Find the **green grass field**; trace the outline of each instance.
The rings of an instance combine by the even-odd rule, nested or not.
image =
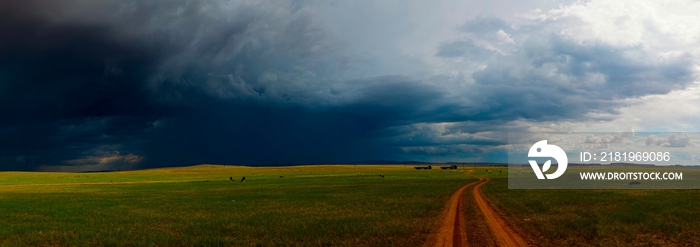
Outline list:
[[[397,166],[305,166],[278,168],[259,168],[203,165],[192,167],[96,173],[2,172],[0,179],[0,244],[12,246],[38,245],[71,246],[114,246],[133,245],[138,246],[169,245],[216,246],[418,246],[424,242],[445,203],[453,192],[461,186],[475,180],[474,176],[466,175],[459,171],[418,171]],[[238,182],[245,175],[246,183]],[[231,176],[237,182],[228,182]],[[387,178],[379,178],[381,172]]]
[[[700,212],[696,207],[700,202],[700,190],[509,190],[505,167],[503,173],[469,172],[440,170],[420,171],[400,166],[309,166],[262,168],[204,165],[191,167],[96,173],[0,172],[0,244],[8,246],[151,246],[155,245],[226,246],[419,246],[423,244],[449,196],[460,187],[481,177],[490,177],[491,181],[483,187],[486,196],[525,238],[545,246],[686,246],[700,243],[700,232],[696,230]],[[463,210],[468,243],[472,246],[494,246],[495,242],[483,220],[483,216],[474,205],[471,190],[464,192]],[[245,175],[246,183],[238,182]],[[228,182],[231,176],[237,182]]]
[[[485,195],[528,237],[543,246],[696,246],[700,244],[700,233],[698,229],[700,217],[700,190],[641,190],[637,189],[619,190],[600,189],[596,190],[538,190],[508,189],[507,174],[493,174],[490,182],[483,187]]]

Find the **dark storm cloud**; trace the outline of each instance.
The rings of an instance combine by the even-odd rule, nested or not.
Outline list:
[[[430,107],[430,101],[441,97],[439,92],[416,81],[394,76],[381,77],[335,85],[320,85],[322,78],[334,70],[335,60],[328,61],[328,55],[334,48],[319,25],[302,10],[270,14],[275,11],[258,6],[241,5],[225,13],[213,11],[217,3],[164,2],[157,9],[154,2],[103,3],[96,7],[77,2],[53,10],[30,1],[7,6],[2,28],[7,34],[0,44],[3,94],[3,139],[2,156],[7,169],[33,169],[40,165],[85,165],[87,169],[117,169],[137,162],[141,166],[179,165],[203,163],[287,163],[355,161],[384,158],[388,150],[368,140],[380,130],[402,121],[412,121],[414,108]],[[86,16],[71,16],[66,9],[75,8],[87,11],[103,11],[118,6],[124,13],[101,20]]]
[[[119,35],[112,26],[89,23],[63,23],[51,12],[51,8],[62,9],[59,5],[50,2],[42,3],[31,1],[4,1],[0,13],[0,67],[0,108],[2,135],[0,153],[7,169],[31,169],[40,164],[59,164],[64,161],[87,155],[97,146],[110,146],[110,151],[139,152],[133,146],[136,136],[149,127],[149,123],[174,110],[169,107],[155,103],[145,83],[148,78],[169,48],[168,44],[155,39],[147,41]]]
[[[625,55],[638,48],[619,48],[600,44],[583,46],[552,35],[529,36],[495,17],[473,19],[460,27],[460,31],[474,36],[441,43],[434,56],[448,60],[463,60],[487,66],[468,76],[474,81],[466,85],[450,76],[438,75],[424,79],[389,73],[379,76],[338,76],[359,63],[344,52],[345,43],[334,35],[334,27],[322,21],[312,3],[277,1],[270,3],[214,1],[74,1],[0,1],[0,136],[0,164],[5,169],[43,169],[55,165],[75,167],[79,170],[124,169],[206,163],[267,164],[351,162],[421,156],[477,155],[505,143],[503,133],[510,130],[527,130],[528,126],[511,123],[523,119],[534,122],[580,119],[590,112],[615,112],[619,106],[614,100],[666,92],[686,86],[694,77],[690,71],[691,61],[684,58],[661,61],[639,61]]]
[[[103,157],[113,157],[113,161],[139,162],[141,156],[148,156],[144,149],[149,140],[144,140],[159,119],[180,114],[189,105],[188,94],[182,85],[161,86],[154,90],[154,77],[163,75],[162,65],[184,51],[183,41],[177,31],[147,30],[150,14],[156,14],[153,19],[167,15],[163,12],[192,11],[201,10],[205,6],[190,6],[184,2],[171,2],[155,7],[153,2],[104,2],[92,4],[79,1],[71,1],[60,4],[38,1],[3,2],[0,12],[0,71],[0,110],[3,141],[0,151],[7,169],[16,169],[15,160],[20,169],[30,169],[41,164],[78,164],[82,159],[88,164]],[[111,16],[110,7],[132,8],[127,14]],[[165,78],[172,80],[178,74],[168,74]],[[205,57],[210,56],[206,51],[198,51]],[[230,36],[237,31],[234,24]],[[157,7],[162,7],[161,12],[154,12]],[[207,46],[217,48],[210,41]],[[187,69],[183,66],[172,69]],[[80,15],[81,10],[89,14]]]
[[[211,102],[214,104],[191,113],[164,120],[148,153],[161,159],[168,163],[206,163],[271,164],[306,163],[362,161],[356,157],[366,157],[381,158],[385,149],[366,141],[377,123],[366,121],[367,116],[356,113],[332,112],[313,112],[297,107],[283,108],[252,103],[248,104]]]
[[[0,75],[2,79],[2,106],[0,114],[13,117],[2,123],[7,124],[21,123],[26,121],[62,119],[68,117],[94,117],[125,114],[132,115],[148,115],[155,112],[143,87],[144,78],[151,73],[159,57],[160,50],[143,43],[131,42],[122,42],[115,40],[105,28],[85,26],[63,26],[53,27],[40,21],[25,21],[12,18],[0,20],[0,30],[4,35],[0,42]]]
[[[485,152],[485,150],[482,146],[478,146],[459,144],[461,145],[444,145],[428,146],[410,147],[406,147],[402,149],[408,154],[433,155],[446,155],[469,154],[480,154]]]

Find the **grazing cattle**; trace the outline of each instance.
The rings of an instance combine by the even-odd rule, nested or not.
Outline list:
[[[230,178],[230,182],[233,182],[233,180],[231,176]]]
[[[384,175],[382,174],[380,174],[380,177],[384,178]]]
[[[244,177],[243,176],[240,182],[244,182],[246,178]]]

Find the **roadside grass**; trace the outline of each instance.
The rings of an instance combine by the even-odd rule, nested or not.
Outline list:
[[[134,171],[90,173],[3,172],[0,177],[0,244],[11,246],[125,246],[180,245],[201,246],[418,246],[423,244],[450,195],[461,186],[477,179],[460,171],[418,171],[402,166],[345,166],[311,166],[259,168],[223,166],[202,166]],[[230,176],[239,181],[245,175],[246,182],[228,182]]]
[[[696,190],[540,190],[508,189],[507,173],[497,174],[488,175],[492,181],[483,186],[484,193],[488,198],[525,237],[540,246],[692,246],[700,243],[700,232],[697,228],[700,217],[700,191]]]

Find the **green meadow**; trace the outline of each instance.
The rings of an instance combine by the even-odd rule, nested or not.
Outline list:
[[[484,193],[522,234],[541,246],[700,246],[700,209],[700,190],[620,189],[615,190],[609,189],[586,190],[580,189],[565,190],[545,189],[508,189],[507,174],[493,174],[489,183],[483,186]]]
[[[191,167],[112,172],[84,173],[28,172],[1,172],[0,178],[0,244],[8,246],[155,246],[185,245],[194,246],[418,246],[424,242],[449,196],[461,186],[475,180],[475,176],[465,174],[460,171],[424,170],[419,171],[401,166],[306,166],[261,168],[203,165]],[[244,175],[247,181],[239,182]],[[228,182],[231,176],[235,182]]]
[[[33,172],[0,172],[0,244],[4,246],[169,246],[174,245],[197,246],[421,246],[429,235],[445,203],[454,191],[480,177],[488,177],[492,180],[483,187],[484,193],[513,227],[532,243],[543,246],[686,246],[700,244],[700,233],[697,229],[699,216],[700,190],[542,190],[508,189],[506,168],[493,168],[504,172],[490,174],[477,167],[475,172],[440,170],[415,170],[410,167],[357,165],[274,167],[260,168],[210,165],[201,166],[114,172],[82,173]],[[471,189],[463,194],[463,211],[468,243],[472,246],[492,246],[496,243],[473,201]],[[247,182],[238,182],[245,176]]]

